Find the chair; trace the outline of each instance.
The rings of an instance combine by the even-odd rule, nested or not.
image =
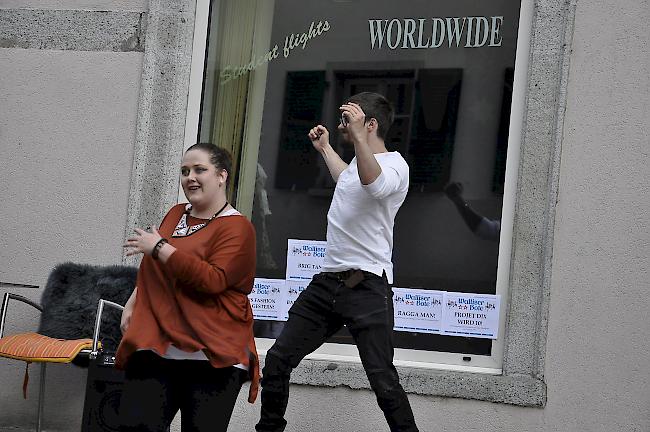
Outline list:
[[[5,293],[0,312],[0,356],[25,361],[28,365],[33,362],[41,363],[37,419],[37,432],[42,430],[46,368],[47,363],[72,363],[85,368],[100,351],[115,352],[121,337],[119,326],[121,310],[134,288],[138,268],[123,266],[97,266],[67,263],[56,266],[49,276],[42,297],[40,305],[22,296],[11,293]],[[40,324],[37,332],[23,333],[4,337],[5,323],[10,299],[28,304],[41,312]],[[27,371],[23,391],[26,398]],[[105,305],[114,308],[108,310],[104,313]],[[100,343],[100,330],[105,321]]]

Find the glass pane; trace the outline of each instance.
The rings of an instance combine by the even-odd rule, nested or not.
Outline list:
[[[225,0],[212,3],[200,137],[232,149],[239,161],[256,154],[254,175],[239,178],[239,189],[251,188],[252,218],[258,234],[258,277],[284,279],[288,238],[325,240],[328,209],[335,185],[324,162],[305,135],[319,122],[330,130],[332,145],[347,162],[354,156],[354,149],[342,141],[336,132],[340,103],[350,96],[366,90],[383,94],[393,103],[397,115],[386,140],[388,151],[399,151],[410,165],[410,191],[394,223],[394,286],[437,290],[494,294],[510,106],[520,1],[508,0],[485,2],[458,0],[445,2],[374,0]],[[415,333],[394,332],[395,347],[490,355],[491,340]],[[255,330],[258,337],[275,337],[283,322],[258,321]],[[340,343],[352,343],[345,328],[331,340]]]

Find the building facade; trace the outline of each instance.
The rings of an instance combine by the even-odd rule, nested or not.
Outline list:
[[[396,332],[396,363],[421,430],[648,431],[649,375],[640,363],[650,350],[643,333],[650,328],[641,300],[648,289],[648,153],[650,70],[646,25],[650,9],[647,1],[585,3],[559,0],[473,2],[383,1],[132,1],[4,0],[0,3],[1,143],[4,188],[1,287],[37,300],[50,268],[63,261],[105,264],[131,262],[122,256],[122,238],[135,227],[155,224],[169,207],[183,198],[178,185],[178,166],[183,150],[199,139],[228,147],[237,159],[231,198],[253,221],[258,233],[258,277],[283,278],[288,238],[322,240],[332,184],[321,162],[300,137],[315,121],[336,128],[339,101],[361,90],[384,92],[396,106],[396,122],[386,141],[409,161],[412,185],[395,227],[395,284],[405,288],[497,295],[501,300],[497,339],[459,337],[419,332]],[[342,333],[294,371],[288,430],[386,430],[384,422],[347,334]],[[49,368],[44,427],[58,431],[79,428],[86,371],[74,368]],[[0,361],[0,428],[33,428],[36,388],[27,401],[21,399],[23,363]],[[462,182],[464,197],[471,206],[502,226],[498,242],[475,238],[443,191],[449,182]],[[241,398],[231,421],[232,431],[251,430],[260,412]],[[260,352],[268,348],[282,321],[257,321]],[[33,328],[38,317],[20,309],[13,320],[15,328]],[[344,156],[352,156],[342,143],[333,142]]]

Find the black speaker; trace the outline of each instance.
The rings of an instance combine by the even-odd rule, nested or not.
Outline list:
[[[111,354],[100,353],[96,359],[90,360],[88,367],[88,373],[81,431],[86,432],[118,432],[120,428],[119,408],[124,378],[124,372],[114,367],[115,357]]]

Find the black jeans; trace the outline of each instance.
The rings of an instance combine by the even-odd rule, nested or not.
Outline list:
[[[348,288],[334,273],[321,273],[314,276],[311,283],[300,295],[289,312],[289,318],[282,332],[267,354],[263,371],[261,401],[261,418],[255,429],[260,432],[284,431],[287,423],[284,417],[288,401],[290,373],[304,357],[314,351],[345,324],[353,337],[372,389],[383,412],[391,431],[418,431],[408,399],[399,382],[399,378],[393,363],[393,346],[392,342],[393,316],[392,291],[385,278],[364,272],[364,280],[353,288]]]
[[[132,354],[126,366],[126,379],[123,389],[120,408],[121,431],[166,431],[178,410],[181,410],[181,427],[183,432],[196,431],[226,431],[239,392],[248,375],[246,371],[233,367],[213,368],[208,361],[196,360],[175,360],[163,358],[150,351],[139,351]]]

